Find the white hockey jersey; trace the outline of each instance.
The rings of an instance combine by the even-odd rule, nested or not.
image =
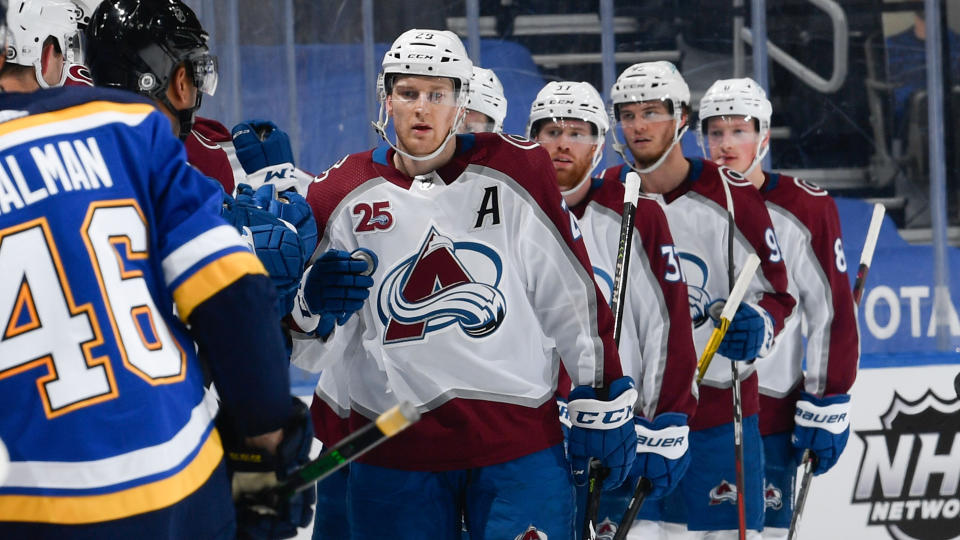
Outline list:
[[[362,246],[377,255],[370,298],[362,310],[326,340],[295,340],[293,362],[306,369],[319,370],[337,363],[334,390],[344,378],[347,394],[329,395],[322,379],[317,388],[321,409],[336,404],[341,414],[349,396],[350,427],[355,429],[402,400],[412,401],[425,414],[418,424],[370,452],[361,460],[380,466],[413,470],[453,470],[501,463],[562,442],[555,399],[560,355],[576,384],[605,384],[623,375],[612,339],[612,315],[595,284],[575,220],[562,204],[548,155],[533,142],[496,134],[458,135],[456,156],[437,172],[411,180],[392,165],[393,151],[383,148],[346,157],[314,181],[307,195],[322,235],[316,253],[335,248],[351,251]],[[318,438],[329,443],[322,430],[327,423],[318,423]],[[343,427],[335,417],[330,420],[336,431]]]
[[[788,292],[797,299],[798,307],[786,320],[772,350],[758,366],[760,394],[760,427],[762,435],[792,430],[796,402],[802,389],[817,395],[847,393],[855,380],[859,355],[859,335],[853,298],[846,270],[839,219],[835,203],[825,190],[799,179],[779,174],[765,174],[766,179],[759,191],[764,198],[789,270]],[[806,373],[805,382],[802,366],[804,355],[803,337],[806,337]],[[801,318],[806,320],[806,335],[802,332]]]
[[[781,331],[785,320],[794,309],[795,301],[787,291],[787,272],[772,224],[762,199],[756,189],[738,173],[709,161],[688,158],[691,165],[687,180],[670,193],[651,196],[663,201],[671,232],[678,249],[682,272],[687,285],[689,306],[694,326],[693,338],[698,354],[703,350],[714,328],[706,308],[712,301],[726,298],[730,290],[727,252],[729,233],[727,202],[728,192],[734,211],[734,275],[738,275],[749,254],[756,253],[762,262],[744,297],[744,301],[758,304],[772,316],[777,334]],[[732,386],[730,360],[718,354],[713,359],[701,385],[697,412],[690,429],[699,430],[731,422],[733,416],[731,390]],[[747,416],[758,413],[759,400],[755,365],[743,363],[740,368],[743,414]],[[604,178],[622,180],[629,169],[626,164],[604,171]]]
[[[692,418],[696,408],[694,377],[697,360],[693,345],[686,287],[682,278],[679,259],[661,204],[650,198],[642,196],[638,199],[628,276],[619,351],[624,372],[634,378],[640,390],[639,408],[644,416],[651,419],[663,412],[681,412]],[[624,188],[620,182],[595,178],[585,199],[570,208],[578,219],[596,280],[606,300],[610,302],[614,283],[619,245]]]

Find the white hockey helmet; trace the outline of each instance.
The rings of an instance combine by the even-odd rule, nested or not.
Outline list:
[[[615,119],[620,120],[620,105],[657,100],[669,103],[675,125],[673,143],[653,165],[644,169],[634,169],[643,174],[655,170],[664,160],[689,127],[682,123],[683,107],[690,104],[690,89],[674,64],[667,61],[656,61],[634,64],[621,73],[611,90],[611,98]],[[626,158],[624,145],[618,141],[614,130],[614,148],[629,165],[631,161]]]
[[[15,0],[8,10],[7,24],[8,22],[6,62],[24,66],[34,66],[38,83],[45,88],[49,86],[43,77],[42,66],[43,45],[50,36],[56,39],[67,64],[79,64],[83,62],[79,31],[77,25],[78,10],[70,0]],[[66,65],[58,85],[62,85],[67,75]]]
[[[79,29],[82,30],[88,25],[92,15],[96,8],[104,0],[72,0],[79,11],[77,18],[77,24]]]
[[[393,43],[382,60],[382,71],[386,85],[385,89],[388,93],[392,85],[391,76],[400,74],[450,78],[457,82],[457,90],[467,90],[472,74],[472,64],[461,41],[457,35],[447,30],[432,30],[412,29],[401,34]]]
[[[602,98],[594,87],[587,82],[553,81],[540,90],[531,106],[531,110],[526,132],[529,138],[533,136],[532,130],[539,120],[569,118],[581,120],[591,123],[597,128],[598,136],[602,139],[609,128],[609,118],[606,112]]]
[[[381,103],[378,119],[373,122],[374,129],[394,150],[411,159],[418,161],[426,161],[439,155],[457,132],[462,121],[469,88],[473,65],[462,42],[456,34],[447,30],[411,29],[400,35],[393,43],[383,58],[381,71],[377,84],[378,97]],[[450,78],[454,80],[457,97],[456,105],[458,109],[455,122],[443,143],[433,152],[425,156],[415,156],[404,151],[387,137],[386,128],[389,121],[385,106],[386,97],[392,90],[394,79],[396,75],[408,75]]]
[[[602,157],[605,136],[609,128],[609,119],[602,98],[594,87],[587,82],[553,81],[540,90],[531,106],[531,110],[526,129],[527,136],[532,139],[535,135],[534,130],[539,128],[538,123],[547,120],[573,119],[585,121],[593,125],[597,131],[597,141],[591,165],[584,179],[568,192],[576,191],[590,176]]]
[[[468,90],[468,97],[466,108],[482,113],[494,121],[493,132],[501,132],[507,109],[507,101],[504,94],[503,87],[499,79],[492,70],[474,66]]]
[[[757,121],[758,133],[757,147],[753,161],[747,171],[738,171],[748,176],[765,156],[769,148],[769,144],[763,145],[771,125],[772,106],[763,88],[751,78],[718,80],[710,86],[700,101],[698,124],[698,140],[706,158],[710,157],[704,136],[709,118],[719,116],[743,116]]]

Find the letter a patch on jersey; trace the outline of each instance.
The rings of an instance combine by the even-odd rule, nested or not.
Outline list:
[[[474,242],[456,242],[431,227],[417,253],[399,263],[388,271],[378,295],[379,317],[386,328],[383,339],[384,345],[422,339],[429,333],[441,330],[455,324],[469,337],[480,338],[491,334],[499,328],[506,314],[506,300],[498,287],[504,267],[497,252],[488,246]]]

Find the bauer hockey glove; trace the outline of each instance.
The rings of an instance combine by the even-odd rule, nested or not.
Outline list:
[[[377,264],[371,253],[367,252],[371,260],[362,260],[355,258],[345,251],[331,249],[320,256],[304,274],[298,296],[298,305],[294,311],[294,318],[302,330],[325,338],[332,332],[336,324],[344,325],[351,315],[360,309],[369,295],[369,288],[374,284],[370,275]]]
[[[224,201],[221,211],[221,216],[238,230],[265,267],[277,291],[278,300],[277,309],[279,318],[291,312],[306,259],[302,252],[301,241],[294,226],[280,219],[255,205],[250,197],[241,190],[246,185],[240,184],[237,200],[224,193]]]
[[[844,449],[849,436],[849,394],[840,394],[822,398],[804,392],[796,405],[795,424],[792,440],[796,460],[799,464],[805,449],[810,449],[816,458],[816,467],[813,475],[819,475],[827,471],[836,463]]]
[[[732,360],[743,361],[765,356],[773,346],[774,324],[770,315],[762,308],[755,304],[743,302],[739,306],[717,351],[720,354]],[[717,300],[708,305],[708,311],[716,326],[720,326],[720,317],[725,301]]]
[[[313,509],[316,499],[316,489],[304,489],[285,500],[274,501],[271,506],[265,507],[266,502],[253,496],[257,492],[271,487],[284,480],[298,468],[308,462],[313,435],[310,416],[306,405],[295,396],[292,400],[292,413],[283,429],[283,437],[274,454],[247,444],[244,438],[234,431],[229,415],[222,411],[217,423],[221,432],[237,515],[238,538],[259,540],[296,537],[298,527],[305,527],[312,521]]]
[[[589,386],[577,386],[568,396],[568,408],[571,425],[568,443],[568,449],[575,482],[579,485],[584,485],[587,479],[589,458],[599,459],[610,472],[603,484],[603,490],[614,489],[623,483],[635,461],[637,440],[633,419],[633,408],[638,395],[631,378],[626,376],[611,382],[608,401],[597,400],[595,389]]]
[[[685,473],[690,463],[690,455],[688,451],[689,431],[686,413],[663,413],[655,417],[653,421],[640,417],[635,418],[635,428],[637,436],[637,456],[630,474],[631,477],[644,477],[652,484],[652,490],[647,496],[650,500],[661,498],[673,491]]]
[[[312,210],[304,197],[293,190],[278,192],[277,187],[271,183],[259,187],[253,194],[252,198],[256,205],[282,220],[293,225],[296,229],[301,243],[301,248],[305,262],[310,259],[316,246],[318,233]]]
[[[238,160],[248,176],[246,181],[255,187],[268,183],[274,183],[280,190],[297,186],[296,172],[289,136],[272,122],[263,120],[251,120],[235,125],[231,131]]]

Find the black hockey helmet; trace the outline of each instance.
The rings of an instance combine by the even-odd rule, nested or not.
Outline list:
[[[118,87],[138,93],[160,102],[177,115],[181,125],[181,138],[185,138],[191,129],[195,112],[200,105],[201,92],[212,96],[217,86],[217,59],[208,52],[208,35],[191,9],[179,0],[105,0],[95,10],[85,31],[85,58],[95,85]],[[197,101],[194,107],[183,110],[175,110],[166,97],[166,90],[175,71],[182,63],[198,90]]]

